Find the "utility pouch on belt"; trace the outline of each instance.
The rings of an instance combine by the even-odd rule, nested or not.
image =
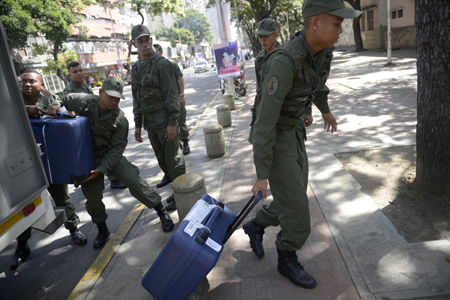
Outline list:
[[[161,102],[159,103],[157,103],[143,107],[140,108],[140,112],[145,115],[146,114],[153,112],[157,110],[165,107],[165,103]]]

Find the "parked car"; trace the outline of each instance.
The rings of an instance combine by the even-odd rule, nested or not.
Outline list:
[[[209,70],[206,61],[198,61],[195,65],[195,73],[199,73],[201,71],[207,72]]]

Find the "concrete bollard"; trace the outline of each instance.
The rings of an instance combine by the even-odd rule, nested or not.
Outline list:
[[[224,104],[229,106],[230,111],[235,109],[235,102],[232,94],[228,93],[224,93],[226,94],[223,94],[223,100]]]
[[[173,191],[180,223],[189,212],[194,205],[200,198],[202,195],[207,194],[207,192],[204,178],[199,174],[191,174],[187,173],[179,176],[173,181],[172,186]]]
[[[209,158],[215,158],[223,156],[225,153],[225,144],[223,131],[223,127],[219,124],[212,124],[207,126],[203,129],[206,148],[207,153]]]
[[[228,127],[232,125],[231,115],[230,110],[228,105],[220,105],[216,107],[217,113],[218,124],[222,125],[224,127]]]

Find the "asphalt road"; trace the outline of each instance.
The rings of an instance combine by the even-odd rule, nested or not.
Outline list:
[[[70,186],[70,194],[76,208],[77,213],[81,220],[80,229],[88,238],[88,244],[84,246],[78,246],[73,243],[68,232],[63,225],[53,236],[34,230],[29,243],[31,253],[26,262],[16,271],[10,271],[9,267],[16,245],[14,241],[0,253],[0,299],[18,300],[57,299],[66,299],[101,251],[92,249],[92,245],[98,230],[85,210],[85,199],[80,188],[76,189]],[[219,91],[219,84],[216,71],[212,71],[196,74],[193,69],[187,69],[184,73],[186,84],[185,90],[188,114],[187,119],[188,126],[192,127],[198,122],[204,110]],[[146,135],[142,144],[137,143],[134,139],[134,124],[132,110],[131,86],[125,86],[124,95],[126,99],[121,101],[120,106],[130,123],[129,142],[124,154],[132,162],[138,166],[141,171],[141,176],[154,186],[153,179],[161,172]],[[138,201],[132,197],[127,190],[111,190],[109,186],[109,180],[105,178],[104,202],[107,208],[108,217],[107,224],[111,232],[114,233],[128,213],[134,208]],[[170,196],[171,190],[166,188],[160,191],[163,200]]]

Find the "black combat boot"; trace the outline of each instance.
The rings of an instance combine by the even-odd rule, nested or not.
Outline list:
[[[85,235],[76,227],[74,228],[69,230],[70,232],[71,237],[74,242],[79,245],[84,245],[87,243],[87,239]]]
[[[174,194],[171,195],[171,196],[166,199],[166,202],[169,203],[174,202]]]
[[[173,230],[174,226],[173,222],[170,216],[162,204],[160,203],[159,205],[154,208],[160,218],[163,231],[165,232],[169,232]]]
[[[303,267],[298,261],[297,256],[295,251],[281,250],[277,248],[278,256],[278,272],[282,275],[286,277],[293,283],[298,286],[309,289],[315,288],[317,284],[316,280],[309,274],[305,272]]]
[[[122,182],[117,179],[113,180],[110,180],[111,183],[110,186],[111,189],[125,189],[128,187],[126,186],[122,183]]]
[[[183,143],[183,154],[186,155],[190,153],[190,146],[189,148],[188,140],[184,140]]]
[[[18,241],[17,247],[15,251],[15,254],[12,261],[10,265],[10,270],[15,270],[21,265],[22,265],[26,258],[30,253],[30,249],[27,244],[27,241]]]
[[[166,202],[169,204],[164,208],[168,211],[173,211],[177,209],[176,204],[174,198],[174,194],[171,195],[171,196],[166,199]]]
[[[110,233],[107,226],[105,222],[101,223],[99,223],[97,224],[98,230],[99,231],[95,240],[94,239],[93,247],[94,249],[98,249],[103,247],[106,243],[107,239],[110,235]]]
[[[256,219],[252,219],[252,220],[243,225],[244,232],[249,236],[250,241],[250,245],[253,251],[257,257],[261,258],[265,255],[264,249],[262,244],[264,231],[265,227],[259,225],[256,221]]]
[[[164,176],[160,182],[156,185],[157,188],[161,188],[167,185],[172,182],[172,180],[169,175],[164,175]]]

